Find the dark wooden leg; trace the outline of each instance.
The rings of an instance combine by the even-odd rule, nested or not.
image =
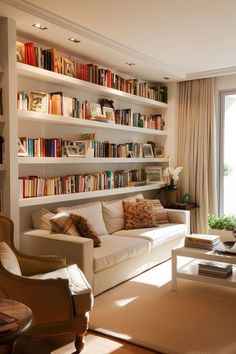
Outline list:
[[[75,347],[78,353],[79,353],[83,350],[84,346],[84,336],[78,336],[77,334],[75,342]]]

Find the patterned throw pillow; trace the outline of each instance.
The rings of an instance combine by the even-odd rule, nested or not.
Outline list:
[[[125,223],[125,229],[133,229],[142,228],[155,227],[156,225],[153,218],[153,212],[152,203],[149,201],[130,202],[130,201],[123,200],[124,215]]]
[[[169,222],[168,216],[167,212],[160,202],[160,200],[159,199],[151,200],[145,199],[145,201],[148,201],[152,203],[153,211],[153,215],[154,221],[158,224],[170,223]],[[138,203],[139,202],[141,202],[144,200],[142,199],[137,198]]]
[[[52,231],[57,233],[61,233],[76,236],[80,236],[75,226],[68,213],[64,212],[60,212],[54,216],[50,219],[50,222],[52,226]]]
[[[100,247],[101,245],[101,241],[97,233],[92,226],[85,217],[75,214],[70,214],[70,217],[74,224],[77,230],[82,237],[93,239],[94,247]]]

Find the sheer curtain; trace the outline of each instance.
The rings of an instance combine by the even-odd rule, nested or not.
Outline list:
[[[216,167],[216,143],[214,93],[214,79],[211,78],[197,80],[187,81],[179,83],[179,106],[178,129],[178,166],[183,166],[183,170],[181,174],[181,186],[180,190],[181,194],[189,193],[193,201],[196,201],[200,205],[191,216],[191,226],[192,232],[203,233],[207,233],[208,225],[207,219],[209,213],[216,213],[217,209]]]

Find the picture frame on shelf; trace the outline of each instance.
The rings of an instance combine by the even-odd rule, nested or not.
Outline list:
[[[152,150],[152,145],[150,144],[143,144],[143,157],[146,158],[152,158],[154,157],[153,148]]]
[[[48,95],[47,93],[31,91],[29,93],[29,110],[38,112],[47,113],[48,111]]]
[[[63,146],[62,150],[62,154],[63,156],[72,157],[87,157],[87,142],[85,141],[77,141],[73,142],[73,145],[69,145]]]
[[[28,156],[28,152],[26,151],[25,147],[22,143],[20,139],[18,137],[18,157],[26,157]]]
[[[16,44],[16,54],[17,62],[19,62],[24,63],[25,61],[25,48],[24,43],[17,41]]]
[[[112,123],[115,124],[115,118],[114,109],[112,108],[103,106],[102,110],[103,114],[104,115],[105,115],[108,120],[108,123]]]
[[[66,58],[63,58],[63,73],[64,75],[74,77],[75,75],[74,62]]]
[[[161,158],[165,157],[165,155],[164,148],[162,147],[155,147],[154,150],[154,156],[157,158]]]
[[[101,106],[99,103],[89,103],[89,119],[94,120],[106,122],[108,122],[108,119],[105,114],[103,114]]]
[[[162,168],[159,166],[150,166],[145,168],[146,178],[146,180],[147,184],[151,184],[156,183],[162,181],[163,176],[162,175]]]

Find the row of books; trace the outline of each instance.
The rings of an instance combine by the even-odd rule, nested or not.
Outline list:
[[[150,115],[144,115],[140,113],[134,113],[132,109],[117,109],[119,110],[115,110],[115,120],[116,124],[119,124],[129,126],[140,127],[144,128],[160,130],[164,130],[164,124],[165,126],[164,120],[162,114]]]
[[[203,261],[199,263],[198,268],[198,273],[201,275],[211,276],[215,277],[224,278],[229,278],[232,274],[233,268],[232,264],[220,262],[204,261]]]
[[[118,144],[112,143],[108,141],[102,142],[95,140],[81,140],[76,141],[66,140],[59,138],[29,138],[24,136],[19,138],[25,152],[23,155],[20,149],[17,156],[40,157],[52,157],[73,156],[93,158],[107,157],[110,158],[125,158],[129,157],[136,158],[140,158],[144,157],[143,148],[144,144],[131,142],[131,143]],[[71,147],[75,147],[75,150],[69,148]],[[0,145],[0,153],[1,151],[1,144]],[[1,136],[0,141],[1,142]]]
[[[196,234],[193,234],[185,236],[185,247],[202,248],[202,249],[213,250],[220,242],[220,237],[217,235],[212,235]]]
[[[117,188],[133,186],[140,182],[145,183],[145,169],[135,169],[133,170],[104,171],[91,174],[75,175],[66,176],[51,178],[44,178],[36,176],[29,176],[19,177],[19,189],[20,193],[19,195],[20,199],[25,198],[48,196],[63,194],[79,193],[84,192]]]
[[[76,62],[78,61],[73,61],[58,54],[55,48],[43,49],[34,45],[34,43],[30,42],[23,43],[21,42],[16,42],[17,54],[17,61],[30,65],[35,66],[61,74],[70,76],[96,84],[116,89],[121,91],[140,96],[167,103],[168,99],[168,87],[161,84],[155,87],[149,87],[147,83],[138,81],[138,79],[126,79],[108,69],[101,68],[96,64],[91,63],[87,64]]]

